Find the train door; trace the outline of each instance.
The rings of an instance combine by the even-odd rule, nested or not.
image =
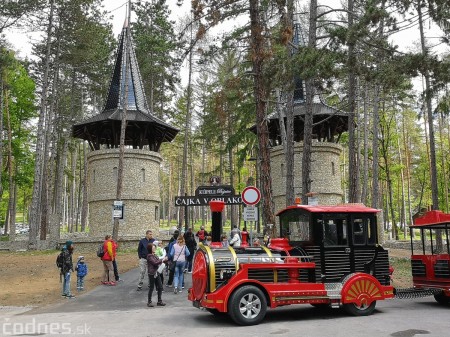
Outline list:
[[[322,271],[322,281],[327,282],[339,282],[343,277],[351,272],[351,251],[348,238],[348,215],[346,214],[327,213],[318,218],[316,227],[321,229],[320,241],[321,259],[320,263]]]

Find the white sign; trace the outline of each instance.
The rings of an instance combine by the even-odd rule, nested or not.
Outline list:
[[[249,186],[244,189],[242,193],[242,201],[247,205],[255,205],[260,201],[261,195],[259,189],[255,187],[251,186]]]
[[[244,211],[243,215],[244,221],[258,221],[258,208],[256,207],[244,207]]]
[[[114,201],[113,210],[113,218],[116,218],[123,219],[123,201]]]

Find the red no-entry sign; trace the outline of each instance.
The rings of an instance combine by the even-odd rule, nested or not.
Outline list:
[[[259,189],[255,187],[251,186],[249,186],[244,189],[241,195],[242,197],[242,201],[247,205],[255,205],[260,201],[261,195]]]

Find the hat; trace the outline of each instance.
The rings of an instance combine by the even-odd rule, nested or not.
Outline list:
[[[66,241],[65,245],[67,246],[65,247],[70,247],[73,243],[71,240],[67,240],[69,241]]]
[[[154,243],[153,244],[156,246],[160,243],[156,240],[152,242]]]
[[[84,256],[79,256],[78,258],[79,262],[80,260],[84,260]]]

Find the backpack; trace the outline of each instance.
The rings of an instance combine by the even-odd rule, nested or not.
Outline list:
[[[204,230],[200,230],[198,234],[199,234],[198,236],[200,241],[203,241],[205,238],[205,232]]]
[[[101,258],[103,257],[105,253],[103,248],[103,244],[104,243],[100,244],[97,250],[97,256]]]
[[[64,263],[64,259],[63,252],[60,252],[58,256],[57,255],[56,264],[57,268],[61,269],[62,268]]]

